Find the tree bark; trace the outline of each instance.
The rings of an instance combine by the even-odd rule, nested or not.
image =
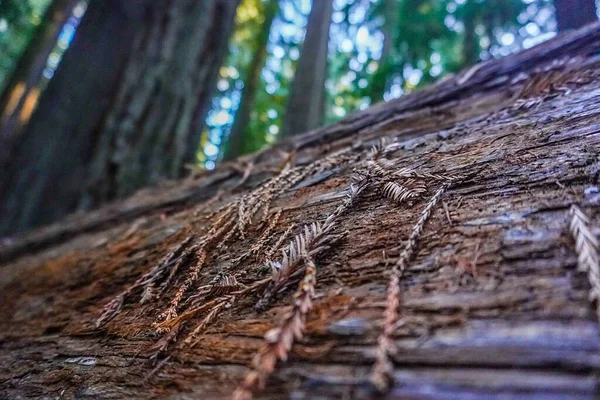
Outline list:
[[[307,312],[303,339],[296,338],[286,362],[279,361],[256,398],[382,398],[371,392],[368,379],[383,322],[389,272],[410,242],[415,250],[401,278],[400,321],[393,328],[393,386],[387,398],[521,398],[598,398],[600,332],[595,308],[588,296],[594,279],[578,269],[577,245],[569,229],[571,205],[576,204],[588,215],[591,234],[597,236],[600,217],[599,176],[600,79],[600,28],[598,24],[556,38],[524,52],[483,63],[422,91],[376,106],[327,127],[295,137],[247,158],[254,168],[241,172],[230,162],[202,175],[141,192],[126,200],[0,244],[0,398],[226,398],[241,384],[256,353],[264,355],[265,333],[283,322],[308,288],[292,297],[305,264],[298,264],[283,289],[259,312],[255,307],[265,290],[251,290],[265,279],[268,284],[285,261],[276,243],[289,228],[292,234],[281,243],[307,243],[293,237],[333,220],[326,244],[310,253],[316,266],[316,294]],[[341,212],[329,219],[348,198],[346,189],[360,178],[361,171],[374,160],[391,168],[387,179],[411,169],[424,186],[421,195],[399,204],[389,200],[374,180]],[[192,283],[182,296],[176,319],[169,332],[155,333],[160,316],[190,277]],[[425,207],[450,175],[454,178],[428,216],[420,234],[412,235]],[[111,303],[120,310],[97,326],[97,320]],[[370,150],[385,136],[389,138],[383,155]],[[271,207],[251,213],[253,197]],[[267,338],[273,343],[282,331],[271,331]],[[237,228],[248,217],[243,236]],[[195,328],[205,329],[187,342]],[[162,266],[162,276],[150,273]],[[577,63],[555,61],[577,58]],[[292,161],[284,153],[295,152]]]
[[[89,209],[109,200],[131,194],[135,189],[156,183],[160,179],[181,176],[185,162],[193,162],[218,71],[225,54],[237,4],[237,0],[192,0],[154,1],[138,0],[124,3],[119,1],[93,2],[84,18],[73,43],[44,94],[27,130],[11,158],[11,168],[3,175],[0,192],[4,194],[0,207],[0,233],[12,233],[50,222],[77,209]]]
[[[370,96],[373,104],[382,100],[389,84],[387,80],[389,76],[392,52],[397,39],[398,25],[400,14],[400,4],[398,0],[384,0],[383,5],[383,14],[384,22],[381,30],[384,36],[381,56],[379,62],[379,66],[371,81],[371,85]]]
[[[32,40],[17,64],[9,82],[3,90],[0,99],[0,110],[1,114],[0,127],[0,139],[4,148],[1,156],[9,154],[9,143],[18,135],[23,123],[20,119],[24,104],[34,89],[38,86],[47,61],[58,40],[58,35],[70,16],[74,7],[78,4],[79,0],[56,0],[51,3],[34,35]]]
[[[558,31],[562,31],[579,28],[586,24],[594,22],[598,20],[596,13],[596,7],[595,0],[554,0],[557,24]]]
[[[476,14],[475,6],[472,4],[467,4],[465,7],[464,23],[465,27],[463,47],[463,62],[465,66],[470,66],[476,64],[480,59],[480,46],[478,42],[477,35],[475,31],[476,27]],[[474,0],[467,0],[468,2],[472,2]]]
[[[232,160],[247,152],[244,148],[244,140],[248,139],[246,135],[250,122],[256,94],[261,82],[261,75],[267,55],[267,46],[272,24],[279,9],[279,5],[277,1],[272,0],[265,4],[264,19],[261,29],[256,40],[252,59],[249,65],[241,95],[241,102],[235,115],[235,119],[226,143],[224,155],[224,160]]]
[[[327,76],[329,30],[333,8],[333,2],[329,0],[314,1],[307,23],[306,35],[290,91],[282,132],[282,136],[292,136],[318,127],[323,123],[324,107],[324,87]]]

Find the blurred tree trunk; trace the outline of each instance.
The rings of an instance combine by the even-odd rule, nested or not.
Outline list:
[[[471,3],[469,7],[465,7],[466,12],[464,16],[465,32],[463,47],[463,65],[468,66],[476,64],[480,59],[479,52],[480,54],[480,48],[475,30],[476,26],[476,22],[475,7],[473,7],[473,0],[467,0]]]
[[[304,132],[318,127],[323,123],[324,105],[324,86],[327,75],[327,65],[329,30],[333,7],[332,0],[319,0],[314,2],[308,19],[306,35],[290,91],[282,135],[289,136]]]
[[[74,210],[91,208],[109,200],[130,194],[136,189],[152,184],[163,178],[177,177],[182,174],[184,163],[194,160],[205,116],[233,23],[238,0],[163,0],[159,1],[139,0],[125,2],[111,0],[92,2],[69,49],[48,88],[44,93],[27,129],[11,155],[11,161],[0,181],[0,233],[12,233],[52,221]]]
[[[0,96],[0,139],[3,149],[0,153],[0,166],[4,165],[5,158],[9,153],[9,149],[13,140],[18,134],[26,121],[26,116],[23,112],[26,103],[36,99],[39,94],[36,90],[48,59],[57,42],[59,33],[71,15],[73,9],[81,0],[54,0],[48,8],[29,45],[18,62],[9,82]]]
[[[384,0],[382,9],[383,13],[384,23],[382,27],[382,31],[384,38],[381,57],[379,61],[379,66],[372,79],[371,86],[371,96],[372,103],[383,100],[383,97],[387,88],[388,81],[391,64],[391,56],[392,50],[397,38],[398,25],[400,14],[400,4],[398,0]]]
[[[557,29],[561,31],[578,28],[586,24],[597,21],[595,0],[555,0],[554,3],[556,11]]]
[[[224,155],[224,160],[231,160],[246,152],[244,148],[244,140],[248,139],[246,135],[250,121],[257,90],[260,84],[261,74],[267,55],[267,46],[272,23],[279,9],[279,4],[277,0],[272,0],[264,5],[264,21],[255,43],[254,53],[247,72],[245,82],[241,94],[241,101],[238,109],[236,113],[234,122],[229,135]]]

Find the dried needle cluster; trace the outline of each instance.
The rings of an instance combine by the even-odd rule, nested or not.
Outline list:
[[[286,248],[282,250],[283,255],[280,262],[267,261],[272,270],[272,283],[260,301],[255,306],[259,309],[264,309],[270,301],[271,297],[288,285],[297,274],[302,272],[300,268],[303,260],[302,254],[306,254],[311,257],[315,257],[320,253],[327,249],[332,242],[339,238],[339,235],[334,235],[332,232],[339,218],[352,204],[366,186],[368,181],[362,180],[355,185],[351,184],[345,192],[345,199],[322,223],[316,222],[305,225],[303,231],[294,237]]]
[[[405,244],[404,248],[392,269],[387,291],[386,308],[384,314],[384,325],[383,330],[378,339],[378,343],[375,354],[375,363],[372,370],[371,380],[374,385],[379,391],[384,392],[388,389],[392,381],[394,368],[391,357],[396,351],[393,337],[396,325],[399,319],[400,293],[400,280],[407,266],[417,247],[417,242],[422,233],[425,224],[429,218],[433,209],[450,184],[444,183],[431,198],[421,213],[419,218],[413,227],[410,235]]]
[[[179,256],[184,248],[191,242],[193,236],[187,236],[184,240],[171,249],[156,266],[136,280],[134,284],[118,295],[105,306],[102,315],[96,320],[96,327],[99,327],[112,319],[119,313],[127,297],[133,293],[137,288],[143,288],[143,293],[140,302],[145,303],[154,297],[156,281],[162,278],[168,268],[174,264],[177,265],[184,257]]]
[[[590,300],[600,302],[600,259],[598,254],[599,244],[597,239],[589,229],[590,221],[583,211],[576,205],[572,205],[570,211],[572,218],[570,224],[570,231],[575,241],[578,258],[578,269],[583,272],[587,273],[591,288],[589,296]],[[600,305],[597,303],[597,311],[598,317],[600,320]]]
[[[292,308],[284,318],[279,327],[269,330],[264,336],[265,342],[253,359],[250,368],[242,383],[233,394],[233,400],[250,400],[253,396],[253,391],[264,388],[268,378],[274,370],[278,360],[285,361],[292,347],[294,341],[302,338],[305,327],[306,317],[313,304],[316,281],[316,267],[314,261],[307,253],[303,253],[301,257],[306,265],[304,275],[294,296]]]
[[[430,181],[449,182],[459,179],[454,175],[423,172],[410,168],[398,166],[398,162],[385,158],[386,154],[396,149],[397,143],[387,144],[384,138],[377,145],[373,147],[369,154],[369,158],[365,161],[364,166],[355,171],[356,175],[378,183],[382,190],[382,194],[387,198],[396,203],[401,203],[413,200],[424,194],[427,190],[427,185]]]
[[[307,176],[326,169],[341,166],[357,157],[350,146],[307,165],[290,168],[288,164],[279,174],[251,192],[223,206],[208,217],[211,222],[208,231],[196,242],[191,234],[184,241],[173,247],[161,262],[141,277],[130,287],[109,302],[97,322],[98,327],[107,322],[119,313],[126,299],[138,289],[142,289],[142,303],[154,299],[160,294],[171,287],[172,281],[181,281],[167,308],[161,313],[155,326],[159,332],[167,331],[202,311],[205,307],[192,307],[187,309],[179,316],[179,311],[182,301],[189,301],[186,294],[195,286],[201,271],[215,251],[225,251],[233,238],[244,238],[248,228],[252,226],[264,226],[269,216],[269,206],[275,198],[298,183]],[[277,211],[256,243],[238,261],[251,257],[262,251],[268,243],[275,226],[281,215],[281,211]],[[228,295],[226,299],[220,297],[200,326],[205,326],[215,315],[235,298]],[[266,282],[262,281],[241,290],[257,291],[265,287]],[[205,300],[216,293],[206,293],[203,286],[195,295]],[[278,249],[289,233],[288,229],[274,249],[269,249],[265,252],[271,254]],[[182,281],[178,274],[184,265],[188,268]],[[252,168],[246,168],[242,182],[246,181]],[[162,280],[159,290],[155,286]],[[219,286],[213,284],[209,287]]]

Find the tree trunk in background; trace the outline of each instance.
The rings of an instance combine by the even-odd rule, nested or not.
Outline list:
[[[282,136],[290,136],[319,127],[323,123],[324,107],[324,87],[327,76],[327,66],[329,31],[333,9],[333,0],[313,0],[312,8],[307,23],[306,35],[290,91],[282,132]]]
[[[570,29],[575,29],[581,27],[586,24],[597,21],[596,7],[595,0],[554,0],[558,32]]]
[[[595,259],[588,243],[599,228],[600,114],[600,25],[561,35],[527,51],[484,63],[477,69],[459,73],[430,87],[350,115],[337,123],[285,140],[246,159],[255,167],[242,173],[226,163],[197,177],[173,182],[171,186],[144,190],[140,194],[0,244],[0,399],[228,399],[247,374],[255,354],[263,355],[266,387],[255,399],[389,399],[520,399],[597,399],[599,390],[600,332],[596,311],[588,296],[595,277],[577,269],[577,246],[591,265]],[[369,391],[368,379],[385,319],[397,320],[386,306],[396,304],[400,323],[390,326],[392,390],[387,397]],[[395,203],[382,192],[385,181],[398,179],[411,176],[425,191],[407,201]],[[414,251],[400,279],[400,300],[388,302],[386,290],[393,267],[409,243]],[[310,246],[317,281],[303,279],[305,262],[278,268],[291,248]],[[577,244],[569,231],[570,205],[576,204],[590,217],[588,240]],[[261,311],[255,309],[274,273],[289,273],[288,285]],[[370,166],[388,170],[381,180],[367,173],[370,184],[349,202],[347,188]],[[169,331],[158,334],[154,324],[188,281]],[[293,340],[276,347],[273,342],[289,338],[290,329],[274,329],[295,316]],[[381,153],[371,149],[385,137],[389,145]],[[121,311],[96,325],[104,310]],[[455,177],[434,205],[430,198]],[[315,236],[326,223],[328,227],[317,247]],[[274,348],[281,359],[291,349],[285,361],[267,357]],[[244,218],[246,235],[234,235]],[[301,301],[315,289],[312,304]]]
[[[387,89],[389,76],[392,50],[397,37],[398,25],[400,14],[400,4],[399,0],[383,0],[383,13],[384,23],[381,30],[384,36],[381,59],[379,61],[379,66],[372,79],[371,84],[370,96],[373,104],[384,99],[384,95]]]
[[[144,27],[143,38],[138,42],[125,71],[122,86],[109,114],[92,160],[87,192],[80,204],[87,209],[109,200],[127,195],[139,188],[153,184],[162,179],[181,176],[184,164],[194,162],[204,122],[216,84],[216,79],[226,52],[238,2],[237,0],[177,0],[161,3],[156,9],[151,22]]]
[[[54,0],[48,8],[30,43],[17,64],[8,84],[4,89],[0,98],[0,141],[2,148],[0,155],[0,170],[4,170],[5,157],[9,155],[12,142],[27,121],[26,115],[30,111],[26,110],[22,115],[26,103],[34,103],[39,95],[38,87],[49,56],[56,45],[59,33],[72,13],[73,8],[78,4],[80,0]],[[26,108],[32,107],[29,104]]]
[[[11,233],[21,231],[32,226],[52,221],[76,208],[85,177],[90,155],[94,148],[94,137],[101,129],[104,117],[117,91],[123,68],[130,54],[137,31],[142,26],[145,4],[139,1],[127,3],[117,0],[105,1],[92,1],[79,27],[76,35],[54,76],[40,98],[39,104],[27,127],[10,155],[10,163],[0,177],[0,233]]]
[[[475,0],[466,0],[472,4],[464,7],[466,11],[464,18],[465,29],[463,46],[462,50],[463,62],[463,66],[470,66],[476,64],[480,59],[480,48],[475,30],[476,28],[476,21],[475,8],[472,2]]]
[[[11,156],[10,168],[1,176],[0,233],[14,233],[30,227],[50,222],[77,209],[87,209],[112,199],[132,193],[135,189],[152,184],[163,178],[181,176],[184,163],[194,160],[205,117],[233,23],[238,0],[163,0],[159,1],[139,0],[125,2],[113,0],[92,2],[65,57],[46,91],[22,139]]]
[[[235,116],[234,122],[225,147],[224,160],[231,160],[244,153],[244,140],[247,140],[246,135],[250,121],[257,90],[260,86],[261,74],[267,55],[267,46],[272,23],[279,9],[279,4],[277,0],[271,0],[265,4],[264,21],[256,41],[252,59],[250,63],[244,84],[241,94],[241,101]]]

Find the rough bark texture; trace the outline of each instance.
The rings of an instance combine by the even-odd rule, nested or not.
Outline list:
[[[10,162],[0,177],[0,232],[5,233],[21,231],[29,226],[53,221],[76,207],[86,173],[85,166],[93,147],[94,127],[100,126],[111,100],[115,95],[122,69],[131,50],[136,29],[140,25],[143,10],[139,2],[132,2],[140,7],[125,7],[117,0],[104,2],[92,2],[79,27],[78,32],[48,87],[41,96],[39,104],[27,128],[10,156]]]
[[[269,217],[275,239],[291,225],[323,221],[339,205],[354,168],[361,168],[364,153],[381,137],[396,138],[387,158],[421,173],[462,176],[444,194],[425,225],[401,284],[400,324],[395,328],[395,382],[389,398],[533,398],[593,399],[599,395],[600,337],[594,307],[588,300],[589,283],[585,274],[576,270],[575,245],[568,232],[569,206],[577,203],[591,219],[591,230],[597,236],[599,219],[600,67],[596,55],[600,49],[600,26],[596,25],[560,37],[522,53],[479,65],[430,88],[348,117],[338,124],[302,135],[262,152],[183,181],[165,183],[161,190],[146,190],[125,201],[91,213],[74,216],[54,226],[7,241],[0,249],[0,395],[4,398],[224,398],[241,382],[251,359],[263,342],[262,336],[290,311],[292,288],[274,297],[263,312],[253,307],[263,293],[241,296],[228,308],[222,304],[193,348],[184,339],[208,314],[197,312],[178,333],[176,342],[171,334],[156,336],[153,325],[193,266],[183,262],[163,294],[148,304],[140,304],[141,286],[130,293],[117,317],[95,328],[104,306],[158,264],[171,250],[209,236],[206,216],[229,201],[245,198],[289,162],[302,167],[335,151],[353,146],[345,163],[324,164],[272,201],[271,210],[283,210],[280,219]],[[336,220],[335,243],[315,254],[317,296],[307,318],[305,337],[294,345],[287,363],[280,362],[258,398],[369,398],[370,392],[366,383],[385,308],[387,275],[437,184],[427,177],[425,194],[409,203],[393,204],[377,186],[367,187]],[[181,300],[185,308],[200,298],[208,306],[215,298],[201,291],[220,273],[237,276],[237,284],[250,285],[271,275],[257,256],[234,261],[259,241],[264,226],[249,224],[244,238],[205,248],[209,261],[198,270],[197,280]],[[155,365],[150,356],[159,354]]]
[[[333,0],[314,1],[308,20],[305,40],[290,91],[282,133],[283,136],[291,136],[322,126],[324,113],[324,97],[325,91],[324,87],[327,75],[327,65],[329,34],[329,30],[333,8]]]
[[[596,8],[596,4],[595,0],[554,0],[556,12],[557,27],[559,31],[561,31],[580,28],[586,24],[597,21]]]
[[[0,206],[0,232],[9,233],[21,231],[28,227],[47,223],[77,209],[89,209],[110,200],[130,194],[136,189],[155,183],[162,178],[178,177],[183,173],[183,164],[194,159],[216,76],[225,52],[237,4],[237,0],[164,0],[153,2],[138,0],[130,2],[110,1],[92,3],[65,58],[44,94],[28,128],[11,159],[11,167],[3,174],[0,191],[4,194]]]
[[[156,183],[161,179],[181,176],[184,164],[195,160],[206,113],[211,99],[233,24],[237,0],[177,0],[159,2],[150,24],[146,25],[125,71],[123,82],[116,101],[107,117],[107,122],[92,160],[89,187],[82,203],[95,205],[117,197],[123,197],[142,187]]]

